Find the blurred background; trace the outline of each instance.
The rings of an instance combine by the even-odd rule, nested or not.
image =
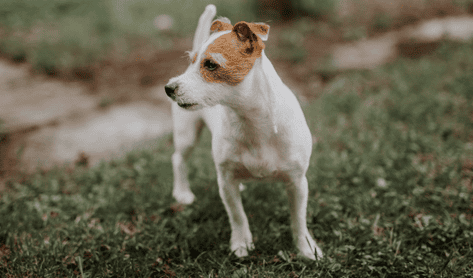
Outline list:
[[[0,178],[22,171],[47,168],[59,163],[68,162],[74,165],[94,165],[100,160],[123,154],[127,150],[152,146],[156,138],[171,131],[170,103],[166,98],[163,87],[169,79],[186,69],[188,62],[184,52],[191,48],[193,34],[199,17],[207,4],[214,3],[217,7],[217,15],[230,18],[233,23],[243,20],[269,23],[271,28],[265,51],[284,81],[298,96],[303,104],[317,98],[325,85],[342,72],[357,69],[370,69],[395,60],[400,56],[416,59],[432,52],[446,39],[460,41],[469,40],[473,33],[473,0],[467,0],[279,0],[216,0],[212,1],[158,0],[0,0]]]

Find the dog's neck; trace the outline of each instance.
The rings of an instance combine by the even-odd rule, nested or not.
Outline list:
[[[229,114],[231,121],[235,128],[235,136],[256,145],[265,140],[278,133],[278,126],[275,115],[277,87],[283,85],[278,76],[271,72],[267,72],[267,69],[274,70],[269,60],[263,52],[262,57],[256,61],[253,69],[245,79],[244,84],[238,87],[238,98],[232,100],[225,105],[230,109]]]

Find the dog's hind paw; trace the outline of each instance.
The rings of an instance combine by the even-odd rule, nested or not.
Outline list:
[[[186,192],[179,191],[181,192],[173,192],[173,196],[176,200],[178,203],[186,205],[193,203],[195,199],[195,195],[190,191]]]

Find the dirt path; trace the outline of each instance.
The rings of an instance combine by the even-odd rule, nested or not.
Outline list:
[[[98,108],[102,98],[97,95],[90,94],[88,87],[80,82],[65,82],[41,76],[31,76],[27,64],[17,65],[0,60],[0,118],[4,121],[6,130],[10,131],[0,144],[0,168],[5,173],[19,167],[28,171],[33,170],[39,162],[45,168],[58,163],[75,161],[83,151],[89,158],[89,162],[93,165],[102,159],[111,157],[119,152],[134,147],[144,141],[161,136],[171,131],[170,103],[166,99],[162,84],[141,90],[146,92],[140,92],[147,97],[124,104],[113,105],[107,108]]]
[[[417,58],[429,53],[434,50],[439,41],[445,37],[454,40],[467,40],[473,36],[473,17],[467,16],[459,17],[448,17],[437,19],[427,20],[414,25],[404,27],[399,30],[389,32],[373,38],[364,39],[356,42],[336,45],[332,53],[334,67],[338,69],[372,68],[391,61],[399,55],[407,56],[413,58]]]

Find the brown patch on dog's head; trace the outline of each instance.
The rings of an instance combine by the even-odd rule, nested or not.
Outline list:
[[[218,20],[213,21],[210,29],[211,29],[212,32],[218,32],[222,31],[231,30],[233,26],[229,23],[221,20],[216,19]]]
[[[234,25],[216,20],[212,25],[211,30],[220,31],[232,31],[217,38],[213,43],[209,45],[202,58],[200,72],[202,76],[207,82],[218,83],[226,83],[230,85],[236,85],[242,81],[252,68],[256,59],[260,58],[263,50],[265,46],[262,40],[259,36],[266,38],[270,27],[267,24],[240,22]]]

